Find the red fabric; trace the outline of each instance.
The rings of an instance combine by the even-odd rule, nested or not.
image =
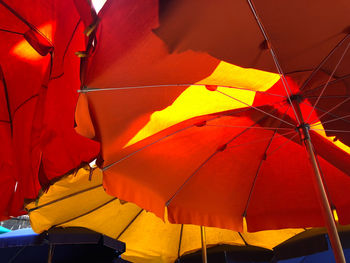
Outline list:
[[[40,189],[51,180],[60,176],[79,166],[81,162],[87,162],[91,160],[97,155],[99,148],[98,144],[80,136],[74,131],[74,111],[77,98],[77,91],[80,87],[79,74],[79,59],[73,53],[84,48],[85,44],[84,27],[82,23],[78,26],[80,18],[73,1],[39,1],[0,1],[0,8],[1,15],[0,22],[0,55],[4,81],[8,94],[8,103],[6,102],[4,88],[1,86],[0,102],[5,102],[0,105],[0,120],[6,120],[1,123],[1,141],[9,145],[4,151],[6,157],[0,166],[1,180],[9,183],[0,184],[3,192],[0,208],[0,214],[4,216],[17,215],[23,204],[23,199],[27,198],[32,199],[36,197]],[[9,118],[8,104],[9,104],[12,125]],[[17,182],[16,191],[13,189]]]
[[[95,11],[92,6],[92,1],[90,0],[74,0],[74,2],[77,8],[77,10],[85,26],[86,27],[90,25],[96,21],[97,15]]]
[[[1,65],[8,96],[8,101],[0,106],[6,109],[3,117],[9,120],[8,103],[12,122],[12,132],[1,138],[1,141],[6,141],[12,148],[13,155],[9,154],[12,173],[11,176],[15,182],[18,182],[17,189],[22,198],[19,202],[23,202],[24,197],[33,197],[40,187],[33,172],[30,153],[30,134],[34,111],[41,85],[45,78],[46,72],[50,62],[49,56],[43,57],[39,55],[35,57],[35,60],[28,60],[25,56],[26,51],[33,53],[32,48],[21,35],[4,32],[0,32],[1,43],[0,47]],[[44,1],[40,2],[35,2],[29,1],[26,3],[18,1],[12,3],[11,7],[17,10],[25,20],[40,26],[48,22],[52,13],[41,6]],[[2,28],[25,34],[30,28],[0,3],[0,11],[2,15],[0,21]],[[17,54],[14,49],[19,43],[23,43],[28,50],[23,50],[22,57]],[[31,19],[31,11],[34,15],[36,7],[39,10],[48,11],[39,17],[35,16]],[[2,210],[0,214],[5,214],[9,215],[8,209]],[[9,186],[1,185],[2,189]],[[10,186],[9,187],[14,193],[14,188]],[[28,9],[22,7],[28,5]],[[2,172],[0,176],[4,176]]]

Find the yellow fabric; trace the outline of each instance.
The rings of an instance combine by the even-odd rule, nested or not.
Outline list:
[[[152,113],[149,122],[123,147],[125,148],[171,126],[191,118],[207,114],[241,108],[252,104],[254,100],[255,92],[246,90],[221,87],[217,87],[217,90],[228,95],[224,97],[221,93],[210,91],[204,86],[200,86],[192,85],[182,92],[171,105],[162,110]],[[240,101],[245,103],[238,102]]]
[[[96,168],[90,175],[90,167],[83,167],[76,172],[65,177],[51,186],[36,202],[29,203],[25,208],[28,210],[33,230],[38,233],[42,232],[53,226],[60,226],[64,227],[73,226],[85,227],[119,240],[126,243],[126,251],[121,257],[132,262],[141,263],[151,262],[160,263],[174,262],[178,256],[197,250],[201,248],[201,234],[199,226],[189,225],[177,225],[166,223],[151,213],[144,211],[132,203],[124,203],[117,199],[106,194],[102,185],[102,171]],[[303,229],[292,229],[273,231],[266,231],[254,233],[241,233],[242,237],[235,231],[205,227],[207,247],[222,244],[244,246],[246,241],[249,245],[259,246],[270,249],[294,235],[303,231]],[[180,251],[179,247],[181,228],[182,232]]]
[[[252,105],[256,91],[265,91],[272,87],[280,78],[278,74],[252,69],[243,68],[221,61],[211,75],[186,88],[176,100],[169,106],[159,111],[153,113],[149,121],[124,147],[125,148],[162,130],[182,121],[198,116],[218,112],[240,108]],[[206,89],[206,85],[210,85],[217,86],[218,92],[213,92]],[[225,96],[219,92],[226,94]]]

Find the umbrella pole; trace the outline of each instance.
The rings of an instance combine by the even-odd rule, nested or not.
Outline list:
[[[205,227],[203,226],[200,227],[201,232],[201,236],[202,250],[202,261],[203,263],[207,263],[207,253],[206,242]]]
[[[322,207],[323,216],[326,223],[326,227],[335,258],[337,263],[346,263],[342,247],[333,215],[332,216],[331,208],[329,202],[322,179],[319,167],[313,148],[309,132],[309,125],[304,123],[304,120],[300,109],[298,100],[294,100],[293,103],[295,106],[297,114],[301,121],[301,125],[298,127],[302,136],[308,155],[311,164],[314,172],[315,180],[316,180],[319,200]]]
[[[311,142],[310,137],[309,137],[304,141],[309,157],[310,161],[313,167],[315,178],[317,182],[317,187],[320,201],[323,209],[322,209],[326,223],[326,225],[331,244],[334,254],[337,263],[346,263],[343,251],[339,237],[334,219],[332,215],[331,209],[329,203],[325,190],[322,180],[319,168],[315,156]]]
[[[52,263],[53,253],[53,244],[50,243],[49,245],[48,258],[47,262],[50,263]]]

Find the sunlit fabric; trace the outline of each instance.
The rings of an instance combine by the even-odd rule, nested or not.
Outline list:
[[[235,89],[241,89],[265,91],[278,81],[279,75],[255,70],[243,69],[213,57],[204,52],[187,51],[170,53],[164,42],[152,31],[158,24],[158,8],[157,1],[153,1],[134,4],[127,1],[107,3],[101,15],[100,30],[97,35],[99,40],[96,51],[89,61],[84,84],[91,88],[118,88],[112,91],[95,92],[84,94],[85,99],[96,114],[103,114],[105,117],[92,120],[95,124],[102,127],[103,132],[98,132],[95,137],[105,145],[102,149],[103,159],[108,160],[110,154],[132,143],[180,121],[196,116],[234,108],[229,106],[229,99],[221,98],[226,104],[216,103],[204,85],[218,85],[227,86],[229,94],[239,94],[241,99],[251,104],[253,99],[253,93]],[[154,121],[148,122],[152,118],[161,118],[156,115],[166,108],[175,113],[168,114],[166,124],[162,123],[162,127],[154,127]],[[83,112],[76,117],[77,124],[81,124],[80,118],[86,119],[86,110],[78,108]],[[201,102],[200,106],[191,100],[198,94],[202,95],[196,100]],[[179,98],[180,102],[174,102],[181,95],[185,98]],[[121,25],[117,28],[113,25],[117,23]],[[186,100],[187,105],[182,104],[182,100]],[[132,97],[132,106],[128,101]],[[193,84],[199,85],[188,89]],[[89,130],[85,129],[87,133],[92,134]],[[236,103],[237,107],[242,104]]]
[[[302,127],[309,129],[315,153],[323,175],[331,205],[335,207],[341,224],[350,224],[350,198],[347,194],[350,184],[350,158],[348,147],[350,113],[347,77],[349,73],[349,55],[348,18],[349,4],[335,5],[326,1],[313,1],[318,8],[300,8],[305,5],[298,0],[288,4],[257,1],[256,8],[272,40],[266,40],[247,2],[222,0],[214,2],[209,0],[195,1],[135,1],[108,1],[100,14],[96,51],[87,60],[76,118],[79,133],[101,142],[102,150],[97,162],[104,171],[104,187],[108,193],[121,199],[132,202],[162,218],[167,208],[170,223],[186,223],[242,230],[246,224],[249,231],[290,227],[323,226],[322,214],[314,187],[313,171],[303,144]],[[275,62],[286,78],[280,78]],[[330,20],[313,18],[326,15]],[[299,109],[304,120],[298,117]],[[331,53],[329,60],[322,61]]]
[[[126,252],[121,256],[127,260],[137,263],[147,262],[172,263],[180,256],[201,249],[201,240],[200,227],[193,225],[175,225],[164,222],[153,214],[142,209],[131,203],[120,202],[117,198],[107,195],[102,186],[102,173],[99,169],[91,170],[86,166],[61,179],[51,186],[48,191],[42,194],[38,200],[27,205],[32,227],[38,234],[55,226],[61,226],[65,227],[76,226],[85,227],[117,239],[126,243]],[[288,229],[276,231],[266,231],[254,233],[239,233],[229,230],[213,228],[205,228],[207,246],[210,247],[221,244],[243,247],[247,244],[264,248],[271,249],[286,240],[303,231],[303,229]]]
[[[34,46],[33,42],[31,45],[26,39],[24,39],[20,41],[12,48],[11,53],[16,56],[29,62],[34,62],[39,60],[43,57],[42,56],[47,54],[47,52],[42,53],[42,55],[32,46]],[[46,24],[39,26],[38,31],[40,31],[42,35],[36,33],[36,35],[42,38],[52,39],[54,27],[56,26],[51,22],[46,23]],[[50,45],[49,40],[46,40],[47,43],[46,43],[49,48],[49,50],[53,48],[51,47],[50,49]]]
[[[77,134],[74,129],[74,113],[77,96],[76,90],[80,88],[80,59],[75,56],[75,52],[85,49],[85,36],[83,32],[86,26],[86,19],[82,19],[76,8],[88,5],[85,1],[0,1],[0,74],[0,139],[1,143],[0,156],[1,191],[2,195],[0,210],[1,217],[15,216],[23,212],[23,199],[35,199],[41,187],[46,187],[51,180],[64,174],[83,163],[90,161],[97,155],[99,148],[98,144]]]
[[[322,226],[323,222],[316,194],[312,186],[313,180],[312,171],[298,133],[294,128],[284,124],[252,109],[246,108],[246,113],[239,110],[194,118],[171,127],[127,148],[116,157],[116,163],[104,170],[106,191],[126,200],[133,200],[162,218],[165,204],[167,204],[170,222],[194,223],[242,230],[242,215],[245,210],[248,230],[255,231],[265,227],[271,229],[284,227],[309,226]],[[347,209],[349,203],[346,192],[350,184],[348,174],[350,170],[348,154],[337,148],[315,132],[311,132],[315,147],[323,172],[331,200],[337,209],[341,224],[349,221]],[[272,114],[275,110],[266,106],[263,110]],[[283,118],[287,121],[293,123],[293,119]]]

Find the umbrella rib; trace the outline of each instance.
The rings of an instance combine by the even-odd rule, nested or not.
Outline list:
[[[226,125],[214,125],[208,124],[205,126],[216,127],[225,127],[232,128],[230,127],[235,128],[247,128],[256,129],[273,130],[294,130],[294,128],[282,128],[266,127],[256,127],[242,126]]]
[[[328,59],[328,58],[332,56],[337,49],[349,38],[350,34],[347,34],[343,39],[336,44],[336,45],[330,52],[321,62],[313,71],[309,76],[304,82],[300,89],[302,91],[313,77],[318,72]]]
[[[344,119],[350,117],[350,113],[349,115],[346,115],[342,117],[340,117],[326,121],[322,122],[321,123],[323,125],[327,123],[333,122],[339,120],[346,120]],[[316,126],[320,124],[320,123],[313,123],[313,124],[309,126],[311,127]]]
[[[113,198],[102,204],[84,213],[69,219],[58,224],[54,224],[51,228],[53,228],[57,226],[62,225],[77,219],[92,213],[92,212],[96,211],[101,208],[107,205],[113,201],[119,198],[115,197],[113,197]]]
[[[332,96],[323,96],[319,98],[321,99],[328,98],[326,99],[333,98],[349,98],[350,96],[348,95],[338,95],[340,96],[334,95],[335,96],[330,95]],[[303,98],[312,99],[318,98],[318,96],[306,96]]]
[[[25,34],[18,32],[14,31],[1,28],[0,27],[0,31],[14,34],[21,35],[23,36]]]
[[[183,233],[183,229],[184,225],[182,224],[181,223],[180,235],[179,239],[178,254],[178,259],[180,256],[181,250],[181,246]]]
[[[264,91],[259,91],[243,88],[224,85],[216,84],[212,84],[208,85],[204,84],[160,84],[156,85],[151,85],[131,86],[118,87],[100,88],[87,88],[81,89],[76,92],[83,93],[93,92],[100,91],[112,91],[121,90],[138,89],[155,88],[178,87],[199,86],[197,87],[216,86],[226,88],[241,90],[253,92],[258,93],[262,93],[268,95],[285,98],[285,96],[278,94],[271,93]]]
[[[291,141],[297,136],[299,135],[297,132],[296,134],[292,136],[293,137],[287,139],[287,141],[278,146],[278,147],[268,154],[270,156],[274,153],[276,152]]]
[[[309,130],[321,131],[336,132],[340,132],[349,133],[350,131],[350,130],[341,130],[327,129],[316,129],[312,128]]]
[[[239,235],[243,241],[246,246],[249,246],[248,242],[246,242],[246,241],[241,233],[242,232],[238,232]]]
[[[318,118],[319,120],[323,119],[321,118],[328,114],[332,111],[339,107],[343,104],[350,100],[350,97],[341,102],[337,104],[332,108],[324,113],[319,117]],[[316,120],[314,120],[309,123],[315,123]],[[337,117],[339,116],[334,115]]]
[[[66,54],[68,51],[68,49],[77,31],[78,27],[81,22],[81,19],[79,19],[74,29],[68,42],[66,46],[63,54],[62,59],[61,65],[63,66],[64,65],[64,61],[65,61]],[[63,76],[64,74],[64,72],[62,72],[62,73],[52,77],[50,77],[50,80],[57,79]]]
[[[263,25],[251,0],[247,0],[248,3],[252,12],[261,31],[264,37],[266,42],[267,42],[268,48],[274,61],[276,67],[284,88],[286,92],[287,96],[289,102],[292,107],[295,117],[298,123],[298,125],[300,125],[300,121],[292,102],[290,97],[292,93],[284,73],[272,46],[271,42]]]
[[[102,184],[101,184],[85,189],[82,190],[68,195],[62,197],[49,202],[35,207],[28,210],[26,211],[29,213],[36,210],[47,206],[58,202],[69,198],[86,192],[93,190],[97,188],[102,187]]]
[[[13,134],[13,118],[11,114],[11,110],[9,97],[7,85],[5,78],[4,73],[1,66],[0,67],[0,78],[3,84],[4,94],[5,96],[7,109],[8,113],[10,127],[11,133],[11,137]]]
[[[261,93],[265,95],[269,95],[283,98],[285,98],[287,97],[279,94],[272,93],[265,91],[253,90],[241,88],[229,86],[227,86],[215,85],[222,88],[228,88],[242,90],[249,91],[257,93]]]
[[[132,219],[127,225],[120,233],[117,237],[116,240],[120,240],[119,239],[125,232],[130,226],[137,218],[144,210],[145,209],[141,209]]]
[[[241,146],[243,146],[256,143],[259,142],[265,141],[269,139],[271,139],[271,137],[265,137],[265,138],[252,141],[250,141],[248,142],[235,145],[229,146],[228,149],[235,148]],[[282,134],[277,135],[278,137],[282,137],[289,134],[293,133],[296,131],[292,131],[290,132],[289,132]]]
[[[220,146],[214,153],[213,153],[203,162],[197,168],[179,187],[176,191],[170,198],[166,203],[166,207],[168,207],[172,201],[184,187],[197,172],[208,162],[218,153],[222,151]],[[245,129],[236,135],[224,144],[224,146],[226,146],[236,139],[242,135],[246,132],[250,130],[250,128],[247,128]],[[268,117],[266,115],[264,116],[258,120],[253,124],[250,126],[252,127],[259,123],[261,121]],[[276,111],[277,109],[273,110]]]
[[[333,117],[339,118],[343,118],[333,113],[329,112],[328,112],[325,110],[318,107],[316,107],[316,109],[325,113]],[[316,123],[320,121],[320,117],[319,120],[315,120],[309,123],[312,124]],[[310,105],[309,104],[305,102],[300,102],[302,103],[310,107],[312,106]],[[343,119],[344,122],[350,123],[350,120]]]
[[[205,161],[200,164],[200,165],[182,184],[170,198],[166,203],[166,207],[168,207],[172,201],[183,188],[190,180],[201,168],[213,158],[216,154],[220,152],[221,151],[217,150],[209,156]]]
[[[266,159],[266,156],[267,152],[271,145],[273,140],[274,139],[277,132],[277,128],[278,128],[281,126],[282,122],[280,122],[278,127],[276,128],[275,128],[274,132],[270,138],[263,155],[262,159],[261,159],[256,173],[251,187],[249,193],[245,208],[242,215],[244,217],[246,217],[248,208],[250,203],[253,191],[255,187],[256,181],[261,169],[263,163]],[[283,118],[285,118],[286,115],[291,106],[290,104],[282,117]]]
[[[350,74],[348,74],[341,77],[338,77],[337,79],[330,81],[328,85],[331,85],[343,80],[344,80],[350,77]],[[326,85],[325,84],[321,84],[323,85],[320,85],[312,89],[309,89],[303,92],[303,94],[307,94],[311,92],[313,92],[322,88]]]
[[[102,168],[102,171],[105,171],[111,167],[121,162],[139,152],[161,141],[173,135],[188,129],[195,126],[196,125],[190,125],[174,132],[164,136],[149,144],[131,153],[116,161]]]
[[[164,136],[149,144],[133,152],[114,162],[102,168],[102,171],[104,171],[117,164],[121,162],[139,152],[153,145],[154,144],[159,142],[165,139],[178,133],[193,127],[196,127],[196,125],[194,124],[188,126],[174,132]],[[235,114],[239,112],[242,112],[250,110],[249,108],[246,108],[231,114],[224,113],[223,115],[219,116],[206,120],[206,122],[212,121],[223,117],[228,116]]]
[[[294,127],[295,125],[292,124],[280,118],[273,115],[258,108],[242,101],[223,92],[216,90],[218,92],[222,94],[239,102],[249,107],[267,115],[287,124]]]
[[[13,113],[13,117],[19,109],[29,101],[34,98],[38,97],[39,95],[37,94],[35,94],[33,95],[28,98],[15,108],[14,112]]]
[[[350,46],[350,42],[349,42],[346,47],[342,55],[338,61],[332,72],[322,90],[318,98],[314,104],[312,109],[309,114],[306,120],[307,123],[312,114],[315,109],[315,108],[319,101],[321,96],[322,96],[332,78],[339,66],[346,54]]]

